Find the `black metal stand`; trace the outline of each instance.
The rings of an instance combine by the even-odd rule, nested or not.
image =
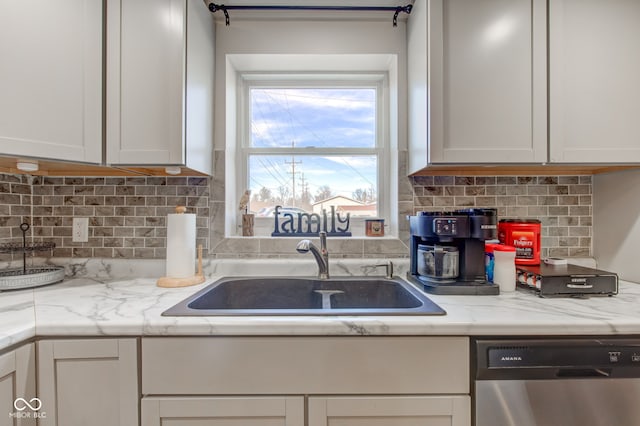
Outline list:
[[[16,242],[4,243],[0,244],[0,253],[15,253],[22,252],[22,268],[0,270],[0,291],[21,289],[35,287],[55,283],[63,280],[65,275],[63,267],[52,266],[32,267],[27,267],[27,253],[31,252],[51,250],[55,248],[55,243],[51,242],[27,242],[26,235],[31,226],[27,223],[21,223],[20,228],[23,234],[22,239],[22,243]]]

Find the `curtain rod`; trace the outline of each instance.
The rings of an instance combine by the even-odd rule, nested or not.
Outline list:
[[[292,6],[264,5],[260,6],[242,5],[235,5],[237,6],[209,3],[208,7],[211,12],[214,13],[220,10],[224,13],[226,26],[230,26],[229,10],[266,10],[270,11],[277,10],[295,10],[318,11],[394,11],[393,22],[393,26],[396,28],[398,15],[403,12],[409,14],[411,13],[413,5],[409,4],[405,6],[391,6],[387,7],[383,6],[305,6],[301,5],[297,6],[293,5]]]

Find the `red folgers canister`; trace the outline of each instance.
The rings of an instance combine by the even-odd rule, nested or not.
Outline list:
[[[516,254],[515,263],[519,265],[540,265],[541,233],[541,224],[540,220],[534,219],[500,219],[498,227],[498,237],[501,243],[516,247]]]

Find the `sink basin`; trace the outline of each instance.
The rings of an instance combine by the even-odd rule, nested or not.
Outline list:
[[[227,277],[217,281],[164,312],[162,316],[256,315],[444,315],[445,311],[410,284],[398,277],[392,279],[361,277],[334,278],[326,280],[304,277]]]

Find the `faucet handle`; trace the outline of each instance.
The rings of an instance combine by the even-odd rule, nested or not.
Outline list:
[[[327,247],[327,233],[324,231],[320,231],[319,233],[319,237],[321,249],[322,253],[324,254],[328,252]]]
[[[394,273],[394,268],[393,263],[392,261],[388,261],[387,263],[373,265],[376,267],[385,267],[385,271],[386,275],[384,276],[388,279],[390,279],[393,277]]]

